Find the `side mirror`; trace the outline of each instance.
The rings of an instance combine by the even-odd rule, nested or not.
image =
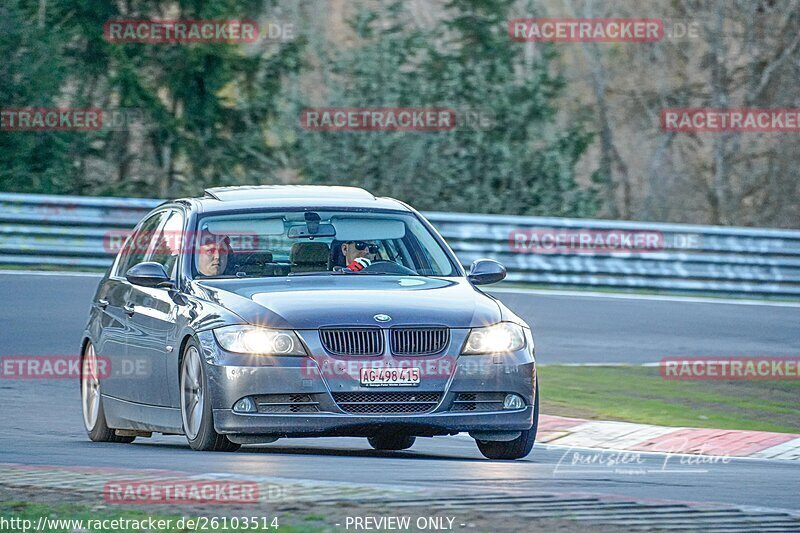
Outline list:
[[[135,265],[128,270],[125,277],[131,284],[147,287],[156,287],[163,283],[170,283],[170,278],[161,264],[154,262],[143,262]]]
[[[483,285],[495,283],[503,280],[506,276],[506,270],[504,266],[495,260],[489,259],[478,259],[472,263],[468,276],[468,280],[475,285]]]

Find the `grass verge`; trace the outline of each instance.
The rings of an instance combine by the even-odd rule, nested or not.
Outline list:
[[[800,381],[679,381],[662,379],[658,368],[633,366],[583,367],[560,365],[537,365],[540,381],[542,414],[601,420],[615,420],[660,425],[800,433]]]

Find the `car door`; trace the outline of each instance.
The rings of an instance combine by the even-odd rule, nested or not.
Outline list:
[[[99,344],[98,355],[105,357],[110,367],[108,372],[103,374],[102,390],[104,395],[124,400],[132,400],[137,386],[131,383],[132,365],[128,355],[129,336],[131,331],[130,316],[131,308],[129,304],[132,290],[132,286],[125,277],[126,272],[133,266],[145,259],[147,250],[156,231],[166,217],[165,211],[159,211],[144,219],[137,227],[126,242],[105,285],[106,289],[98,294],[98,305],[105,306],[106,331],[102,334]]]
[[[98,373],[102,380],[102,394],[110,396],[118,397],[121,393],[119,379],[115,379],[111,370],[125,358],[126,350],[126,339],[127,317],[123,309],[128,299],[129,285],[114,275],[115,268],[109,277],[100,284],[93,304],[95,316],[99,317],[96,333],[93,339],[95,352],[98,358]]]
[[[128,365],[131,372],[129,399],[134,402],[156,406],[170,407],[170,391],[167,376],[168,358],[175,357],[178,349],[176,323],[178,308],[166,288],[131,285],[131,289],[128,297],[129,319],[127,354]],[[165,211],[165,216],[155,233],[144,260],[160,263],[176,284],[183,236],[184,215],[178,208]]]

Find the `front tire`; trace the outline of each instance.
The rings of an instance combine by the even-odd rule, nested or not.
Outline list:
[[[115,430],[108,427],[104,412],[100,388],[99,371],[96,353],[91,342],[87,342],[81,361],[81,398],[84,426],[90,439],[95,442],[132,443],[136,437],[130,436],[119,436],[115,434]]]
[[[211,403],[207,393],[208,389],[207,377],[198,345],[192,338],[186,345],[181,363],[180,379],[181,395],[181,413],[185,435],[191,448],[198,451],[226,451],[231,452],[239,449],[240,445],[232,442],[224,435],[218,434],[214,428]]]
[[[523,431],[521,435],[515,439],[510,441],[482,441],[476,439],[476,443],[482,455],[488,459],[501,460],[512,460],[524,458],[532,451],[537,433],[539,413],[539,394],[538,379],[537,377],[535,392],[533,423],[531,429]]]
[[[414,445],[415,440],[414,436],[391,434],[380,434],[368,438],[368,441],[372,448],[383,451],[395,451],[407,449]]]

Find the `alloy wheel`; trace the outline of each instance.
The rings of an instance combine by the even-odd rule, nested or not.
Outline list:
[[[84,423],[87,431],[92,431],[97,422],[100,401],[99,380],[98,375],[97,358],[93,346],[90,342],[87,346],[82,363],[81,384],[81,392]]]
[[[186,353],[181,375],[181,395],[182,417],[186,434],[189,439],[195,439],[199,433],[202,420],[204,405],[203,377],[200,356],[198,351],[194,346],[190,346]]]

